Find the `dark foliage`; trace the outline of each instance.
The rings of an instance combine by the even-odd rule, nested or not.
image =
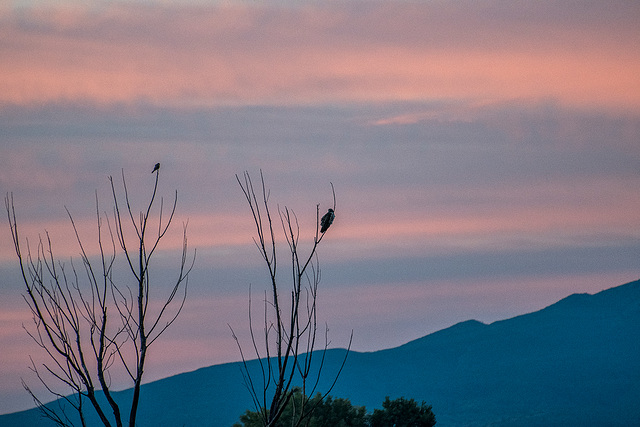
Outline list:
[[[431,427],[436,423],[432,408],[423,401],[420,405],[413,399],[407,399],[403,397],[393,400],[386,398],[382,405],[383,409],[375,409],[373,414],[367,415],[365,406],[355,406],[347,399],[328,396],[323,398],[319,393],[308,402],[313,409],[303,425],[310,427],[323,427],[327,426],[340,427]],[[287,427],[291,425],[292,420],[298,420],[297,410],[301,407],[304,397],[299,389],[295,389],[294,394],[282,414],[276,425],[278,427]],[[240,418],[240,423],[236,423],[233,427],[260,427],[264,425],[262,416],[256,412],[247,410]]]
[[[435,416],[432,411],[432,407],[423,401],[420,405],[413,399],[406,399],[402,397],[391,401],[387,395],[383,404],[383,409],[375,409],[370,419],[370,427],[387,427],[391,426],[400,427],[433,427],[436,423]]]

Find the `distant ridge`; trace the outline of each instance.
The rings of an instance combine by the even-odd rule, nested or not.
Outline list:
[[[385,396],[404,396],[431,403],[439,426],[640,426],[640,280],[596,293],[571,295],[539,311],[488,324],[472,320],[463,322],[392,349],[366,353],[352,352],[332,396],[350,398],[355,405],[364,405],[370,410],[379,407]],[[238,362],[198,369],[144,385],[138,425],[143,426],[231,426],[245,409],[251,408],[251,400],[243,385]],[[0,426],[45,426],[34,410],[0,416]],[[329,352],[327,374],[335,371],[345,350],[336,349]]]

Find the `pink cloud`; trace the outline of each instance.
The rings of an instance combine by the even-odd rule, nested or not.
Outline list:
[[[436,200],[442,197],[464,200],[468,195],[461,189],[445,187],[425,190],[418,200],[414,188],[388,190],[376,188],[375,196],[360,191],[355,195],[345,194],[347,205],[340,208],[329,239],[336,248],[326,256],[342,259],[370,256],[377,250],[386,251],[389,245],[404,247],[407,253],[424,251],[427,246],[436,252],[456,247],[470,249],[491,248],[496,249],[522,242],[532,246],[538,243],[551,247],[576,244],[575,237],[612,236],[637,236],[636,224],[640,221],[636,200],[629,196],[629,189],[634,187],[635,178],[598,178],[587,181],[558,183],[503,184],[489,188],[476,187],[473,194],[481,200],[492,200],[490,205],[481,206],[474,204],[451,211],[450,205]],[[188,242],[191,249],[197,248],[202,257],[211,249],[225,265],[238,265],[246,261],[239,253],[253,255],[254,226],[249,212],[242,205],[239,212],[179,213],[159,249],[170,257],[172,253],[177,257],[182,246],[182,224],[188,222]],[[21,221],[19,204],[18,217],[23,249],[26,254],[25,238],[29,240],[34,253],[39,235],[45,238],[45,231],[50,232],[56,257],[62,260],[78,256],[79,250],[69,218]],[[96,222],[88,207],[74,217],[87,253],[91,256],[98,254]],[[314,232],[312,220],[301,218],[302,245],[311,241]],[[11,244],[0,245],[0,262],[11,263],[16,260]],[[366,210],[367,200],[386,200],[385,206],[404,206],[399,212],[380,207]],[[435,200],[430,206],[421,206],[422,197]],[[11,241],[7,227],[0,229],[0,235]],[[410,208],[404,208],[407,199],[415,201]],[[283,241],[276,222],[277,240]],[[359,207],[358,211],[352,211],[351,205]]]
[[[463,7],[454,2],[425,3],[381,2],[368,3],[332,2],[328,4],[291,7],[234,5],[212,6],[144,6],[123,3],[98,9],[64,7],[34,8],[4,17],[1,101],[12,103],[44,102],[57,99],[90,99],[107,103],[145,99],[155,103],[282,103],[320,101],[457,98],[490,100],[555,97],[566,104],[619,106],[637,109],[638,100],[640,59],[637,49],[638,35],[628,17],[638,13],[637,6],[621,3],[596,13],[590,8],[566,14],[561,4],[547,3],[521,11],[514,5],[503,4],[488,9],[474,3]]]

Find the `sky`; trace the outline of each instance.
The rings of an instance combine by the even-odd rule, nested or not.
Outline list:
[[[228,325],[246,339],[249,285],[255,302],[268,286],[268,274],[253,241],[253,218],[234,175],[248,171],[256,181],[263,171],[273,208],[288,206],[299,218],[302,250],[311,249],[318,205],[322,212],[333,205],[331,183],[336,193],[336,219],[317,250],[322,273],[318,302],[319,317],[328,325],[331,347],[345,347],[353,330],[353,350],[370,351],[396,346],[467,319],[490,322],[537,310],[573,293],[591,293],[639,279],[640,255],[640,3],[627,1],[436,0],[432,1],[177,1],[5,1],[0,2],[0,191],[13,194],[21,236],[32,244],[48,230],[56,256],[67,264],[80,255],[65,208],[72,214],[91,255],[96,255],[95,198],[107,213],[111,208],[109,175],[120,185],[123,170],[136,210],[142,209],[154,183],[153,164],[161,162],[159,193],[168,201],[179,192],[175,224],[157,255],[155,301],[161,300],[180,257],[182,224],[188,222],[188,242],[198,253],[182,315],[150,351],[146,381],[240,358]],[[0,414],[28,408],[33,404],[21,386],[21,378],[38,390],[27,356],[39,362],[41,353],[22,328],[32,326],[7,221],[0,222]]]

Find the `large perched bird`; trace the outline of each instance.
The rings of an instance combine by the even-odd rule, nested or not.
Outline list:
[[[329,208],[327,213],[322,217],[320,223],[321,227],[320,232],[322,233],[326,232],[334,220],[335,216],[334,211],[333,209]]]
[[[160,166],[160,163],[156,163],[153,170],[152,169],[152,173],[153,173],[158,170],[159,170]]]

